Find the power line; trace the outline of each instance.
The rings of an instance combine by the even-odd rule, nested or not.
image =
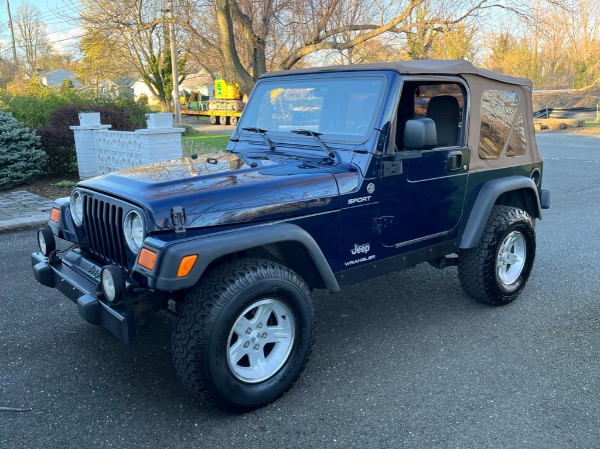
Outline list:
[[[58,43],[70,40],[78,39],[83,37],[86,35],[84,34],[80,35],[74,36],[68,38],[60,39],[61,40],[51,41],[47,43],[50,44]]]

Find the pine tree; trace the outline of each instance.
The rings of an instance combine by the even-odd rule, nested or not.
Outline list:
[[[40,148],[40,143],[39,138],[32,133],[14,118],[11,113],[0,111],[0,190],[6,189],[33,181],[37,177],[41,175],[44,171],[46,163],[46,155]]]

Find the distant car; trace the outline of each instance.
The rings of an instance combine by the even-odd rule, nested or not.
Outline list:
[[[225,153],[184,158],[118,172],[79,182],[69,198],[57,200],[47,226],[38,232],[39,251],[31,254],[36,281],[59,290],[77,304],[80,315],[90,323],[99,324],[125,342],[132,341],[136,327],[148,315],[167,307],[179,316],[171,342],[177,374],[195,395],[229,411],[241,412],[255,409],[276,400],[296,381],[307,362],[313,344],[314,318],[310,290],[323,288],[335,293],[345,286],[428,261],[437,268],[457,266],[461,287],[475,300],[498,307],[517,299],[530,275],[536,251],[535,221],[550,204],[550,192],[542,188],[543,164],[535,142],[531,111],[531,82],[479,69],[464,61],[413,61],[295,70],[266,74],[258,81]],[[75,245],[66,251],[57,251],[55,237]]]

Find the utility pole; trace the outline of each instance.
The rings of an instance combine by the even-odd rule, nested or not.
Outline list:
[[[175,39],[174,26],[173,4],[172,0],[168,0],[169,25],[170,41],[170,46],[172,66],[173,90],[172,96],[173,96],[175,119],[176,124],[181,123],[181,114],[179,98],[178,64]]]
[[[11,14],[9,2],[9,0],[6,0],[7,9],[8,13],[8,25],[10,29],[12,42],[13,60],[16,69],[18,66],[15,39],[14,35],[14,31]]]

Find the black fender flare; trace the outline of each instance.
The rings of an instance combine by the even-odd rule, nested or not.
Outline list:
[[[472,248],[476,246],[481,238],[488,218],[492,209],[500,195],[512,191],[526,189],[530,189],[535,195],[537,211],[537,216],[541,218],[541,209],[539,196],[535,182],[530,178],[523,176],[513,176],[495,180],[485,183],[479,192],[471,210],[468,220],[461,237],[459,248],[464,249]]]
[[[164,291],[172,291],[185,289],[194,286],[199,280],[210,264],[217,259],[234,253],[281,242],[297,242],[304,247],[312,259],[328,290],[332,292],[338,292],[340,287],[327,260],[316,242],[309,233],[297,225],[289,223],[277,223],[240,229],[234,231],[193,238],[185,238],[166,243],[160,251],[157,276],[153,281],[151,287]],[[184,277],[177,277],[177,270],[183,256],[197,254],[198,258],[190,273]],[[151,238],[146,241],[150,249],[154,246]]]

